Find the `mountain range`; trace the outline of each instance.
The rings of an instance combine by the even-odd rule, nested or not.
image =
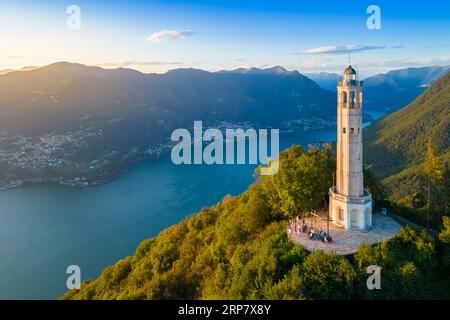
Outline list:
[[[392,71],[385,74],[381,74],[365,79],[364,82],[365,91],[364,100],[366,110],[379,110],[394,111],[399,109],[412,102],[415,98],[421,94],[436,81],[446,74],[450,71],[450,66],[441,67],[437,66],[435,67],[410,68]]]
[[[158,120],[167,124],[190,122],[194,119],[217,120],[250,121],[264,123],[295,118],[319,116],[323,118],[333,118],[334,105],[334,95],[322,89],[315,83],[306,77],[295,71],[287,71],[282,68],[241,70],[214,73],[193,69],[178,69],[162,74],[145,74],[129,69],[106,70],[101,68],[67,63],[59,63],[29,72],[13,72],[0,77],[0,109],[3,115],[0,120],[2,131],[38,134],[78,127],[80,123],[80,118],[102,120],[138,113],[148,113],[149,119]]]
[[[146,74],[130,69],[117,69],[111,70],[68,63],[57,63],[31,71],[12,72],[0,77],[0,164],[3,181],[36,179],[65,181],[72,184],[76,183],[102,182],[112,178],[137,161],[167,150],[171,133],[175,128],[190,128],[195,120],[202,120],[205,126],[235,125],[261,127],[291,128],[299,119],[318,128],[335,125],[335,95],[296,71],[287,71],[282,68],[238,70],[213,73],[194,69],[178,69],[162,74]]]
[[[385,74],[379,74],[363,79],[364,83],[364,109],[373,111],[390,112],[397,110],[412,102],[418,96],[422,93],[436,81],[446,74],[450,70],[450,66],[430,66],[432,67],[409,68],[391,71]],[[342,76],[334,73],[329,73],[323,72],[321,73],[306,73],[305,75],[324,88],[331,91],[336,92],[336,82],[342,80]]]

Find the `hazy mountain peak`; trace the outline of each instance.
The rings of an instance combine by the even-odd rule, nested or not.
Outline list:
[[[305,73],[304,75],[312,80],[317,83],[320,87],[336,92],[336,90],[337,82],[342,80],[342,76],[335,73],[323,72],[318,72],[316,73]]]
[[[88,68],[88,66],[83,64],[78,63],[74,63],[62,61],[54,63],[48,65],[42,68],[47,68],[51,69],[54,68],[54,69],[59,68],[77,68],[75,67],[84,68]]]
[[[398,109],[410,103],[427,88],[450,71],[450,66],[431,66],[429,67],[414,67],[391,71],[384,74],[380,74],[364,79],[364,87],[366,91],[365,100],[366,108],[370,110],[393,110]]]
[[[287,73],[288,71],[284,68],[280,66],[274,66],[274,67],[267,69],[270,70],[271,70],[276,73]]]
[[[187,75],[204,74],[210,74],[210,72],[205,70],[194,68],[175,68],[177,69],[173,69],[166,72],[166,74],[183,74]]]
[[[25,66],[19,69],[8,69],[0,70],[0,75],[3,75],[14,72],[18,72],[31,71],[39,68],[40,67],[32,66]]]
[[[278,75],[283,74],[292,74],[299,73],[296,71],[289,71],[284,68],[285,67],[277,66],[273,66],[275,67],[263,68],[254,67],[248,68],[239,68],[234,70],[228,71],[222,71],[220,72],[230,73],[234,73],[253,74],[274,74]]]

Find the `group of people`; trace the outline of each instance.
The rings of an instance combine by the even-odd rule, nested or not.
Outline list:
[[[318,231],[313,227],[309,228],[309,233],[308,231],[308,227],[304,219],[300,219],[300,217],[296,217],[295,220],[289,220],[289,224],[288,228],[289,236],[293,232],[298,233],[296,234],[300,235],[300,233],[308,233],[308,239],[313,240],[320,240],[324,242],[331,242],[332,240],[330,236],[321,228],[320,227]]]
[[[315,228],[311,228],[309,232],[308,237],[311,240],[320,240],[324,242],[328,242],[332,240],[331,239],[324,230],[321,229],[323,228],[319,228],[319,231],[316,231]]]
[[[300,218],[298,217],[296,217],[296,221],[291,220],[290,219],[288,229],[290,235],[292,232],[293,231],[299,235],[300,235],[301,232],[306,233],[307,231],[307,225],[304,219],[301,223],[300,222]]]

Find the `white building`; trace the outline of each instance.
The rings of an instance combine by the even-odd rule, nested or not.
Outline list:
[[[344,77],[343,81],[338,83],[337,141],[337,156],[336,185],[330,189],[330,201],[329,210],[334,224],[341,226],[346,229],[355,229],[362,230],[366,229],[372,225],[372,198],[370,193],[364,188],[363,173],[362,117],[362,81],[357,80],[357,74],[354,68],[348,66],[344,72]]]

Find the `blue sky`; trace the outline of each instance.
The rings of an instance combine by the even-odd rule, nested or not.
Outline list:
[[[268,67],[278,65],[305,73],[322,71],[339,72],[346,65],[348,58],[345,52],[348,47],[353,48],[352,61],[364,76],[410,66],[441,65],[450,65],[450,3],[446,1],[384,1],[375,0],[319,1],[247,0],[142,1],[36,1],[2,0],[0,6],[0,69],[17,68],[30,65],[39,66],[59,61],[69,61],[112,68],[120,66],[134,68],[146,72],[164,72],[170,69],[189,67],[211,70],[232,69],[242,67]],[[365,24],[369,14],[365,13],[370,4],[378,5],[381,10],[381,30],[369,30]],[[67,6],[74,4],[81,9],[81,30],[71,30],[67,28],[66,21],[69,16],[66,12]]]

